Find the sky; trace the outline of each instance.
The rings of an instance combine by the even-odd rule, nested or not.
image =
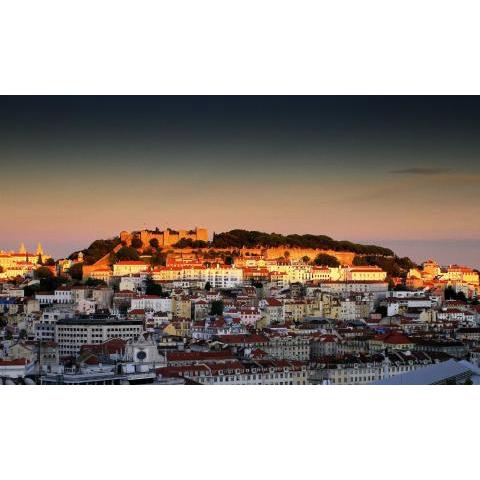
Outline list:
[[[109,238],[124,230],[159,227],[190,228],[197,226],[208,228],[209,232],[241,228],[271,232],[324,234],[339,239],[380,243],[418,261],[434,255],[441,263],[464,263],[480,268],[480,97],[367,97],[240,96],[236,97],[114,97],[11,97],[0,97],[0,249],[17,248],[22,240],[32,249],[40,241],[56,258],[85,247],[96,238]]]

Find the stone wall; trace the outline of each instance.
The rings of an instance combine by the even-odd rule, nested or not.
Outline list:
[[[352,252],[340,252],[331,250],[315,249],[290,248],[286,247],[273,247],[271,248],[243,248],[239,250],[234,248],[190,249],[174,249],[174,254],[184,253],[189,254],[193,252],[207,252],[210,250],[221,252],[226,252],[239,251],[243,255],[261,255],[268,259],[276,259],[284,256],[285,252],[289,252],[289,258],[292,260],[299,260],[306,256],[310,257],[310,261],[315,259],[318,254],[327,254],[335,257],[343,265],[347,265],[351,266],[354,258],[356,254]]]
[[[341,264],[346,265],[351,265],[356,254],[352,252],[341,252],[330,250],[297,248],[275,247],[277,248],[269,248],[264,250],[263,253],[267,259],[273,259],[285,256],[286,251],[289,255],[289,259],[294,260],[299,260],[306,256],[313,260],[320,254],[327,254],[336,257]]]
[[[144,230],[133,232],[122,231],[120,234],[120,238],[121,242],[130,245],[133,238],[136,237],[140,238],[145,248],[149,247],[150,240],[157,239],[160,247],[167,247],[173,245],[182,239],[190,239],[194,241],[208,241],[208,233],[207,229],[201,228],[196,228],[193,230],[178,230],[178,231],[167,229],[163,231],[157,230]]]

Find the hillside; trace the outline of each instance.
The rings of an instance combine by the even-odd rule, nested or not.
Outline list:
[[[214,234],[211,246],[215,248],[269,247],[299,248],[330,250],[363,254],[389,256],[394,256],[394,252],[390,249],[375,245],[367,245],[350,242],[345,240],[339,241],[324,235],[314,235],[310,234],[300,235],[296,234],[284,235],[273,233],[269,234],[264,232],[236,229],[224,233]]]
[[[264,252],[267,258],[278,258],[288,254],[291,260],[298,260],[308,257],[308,261],[314,261],[316,256],[323,252],[336,258],[340,263],[359,266],[364,265],[376,265],[384,269],[390,277],[405,276],[406,272],[416,265],[407,257],[399,258],[392,250],[376,245],[369,245],[356,243],[344,240],[339,241],[324,235],[299,235],[295,234],[285,235],[236,229],[230,231],[214,234],[211,242],[196,242],[182,240],[167,250],[197,249],[205,255],[238,255],[241,248],[251,251]],[[87,248],[83,250],[85,265],[92,265],[113,251],[121,243],[119,237],[103,240],[96,240]],[[167,249],[154,248],[150,245],[143,245],[139,242],[134,248],[128,247],[123,248],[126,254],[138,257],[137,252],[152,256],[152,264],[156,264],[153,257],[165,256]],[[74,252],[70,257],[76,259],[78,252]]]

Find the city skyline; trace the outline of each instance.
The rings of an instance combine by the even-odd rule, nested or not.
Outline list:
[[[110,237],[120,230],[159,226],[207,225],[210,231],[225,231],[235,227],[269,232],[325,234],[337,239],[378,243],[420,261],[424,252],[434,251],[441,263],[466,263],[479,267],[480,261],[476,252],[480,237],[478,183],[480,175],[477,159],[480,152],[478,100],[473,97],[36,97],[2,98],[0,126],[3,219],[0,228],[3,249],[40,241],[56,256],[64,256],[98,238]]]
[[[478,56],[477,4],[362,2],[140,2],[31,2],[2,4],[2,64],[0,108],[0,388],[3,407],[1,453],[5,480],[46,473],[50,479],[86,480],[100,475],[129,480],[161,474],[213,480],[226,474],[244,479],[248,472],[281,480],[318,474],[373,480],[388,473],[396,480],[417,474],[443,478],[468,477],[474,470],[480,365],[480,112]],[[393,412],[403,414],[416,429],[395,425]],[[373,421],[387,419],[388,430],[381,436]],[[92,435],[99,430],[103,442],[95,449]],[[354,448],[338,448],[353,437]]]
[[[465,240],[461,241],[451,240],[438,240],[430,241],[414,240],[394,241],[370,240],[360,240],[359,243],[366,244],[376,243],[380,246],[392,249],[394,253],[401,257],[408,257],[418,264],[429,259],[434,259],[442,265],[451,265],[456,264],[465,265],[469,265],[476,269],[480,266],[478,262],[474,263],[478,255],[478,241],[474,240]],[[56,259],[65,257],[78,250],[82,250],[97,238],[93,238],[85,244],[79,244],[74,248],[61,250],[52,248],[47,244],[47,249]],[[11,251],[17,251],[22,243],[26,244],[26,248],[30,253],[35,252],[39,243],[43,245],[43,241],[35,242],[24,242],[20,239],[18,242],[0,246],[0,250]],[[117,234],[112,234],[107,238],[113,238]],[[462,248],[459,251],[459,242]],[[470,261],[473,257],[474,261]]]

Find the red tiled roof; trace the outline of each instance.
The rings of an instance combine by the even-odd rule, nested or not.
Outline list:
[[[2,359],[4,360],[0,360],[0,366],[23,366],[28,364],[28,360],[25,358],[20,358],[18,359],[14,359],[8,360]]]
[[[268,354],[264,351],[258,348],[254,349],[253,350],[251,353],[251,356],[254,358],[262,358],[266,356],[268,356]]]
[[[385,334],[375,336],[373,340],[379,340],[384,342],[382,343],[391,344],[398,344],[396,345],[405,344],[409,344],[413,342],[406,336],[401,333],[397,332],[390,332]]]
[[[97,353],[102,353],[109,354],[120,353],[124,351],[126,343],[124,340],[115,338],[116,339],[111,339],[103,343],[99,344],[86,344],[81,346],[80,352],[89,351]]]
[[[259,334],[243,335],[245,334],[229,334],[227,335],[220,335],[217,337],[220,342],[230,344],[249,344],[264,343],[268,343],[268,339],[264,336]]]
[[[282,306],[282,303],[278,300],[274,298],[268,298],[267,300],[268,306]]]
[[[198,352],[177,351],[173,352],[167,352],[167,358],[168,362],[189,361],[198,361],[221,360],[234,360],[235,358],[230,351],[218,351]]]

